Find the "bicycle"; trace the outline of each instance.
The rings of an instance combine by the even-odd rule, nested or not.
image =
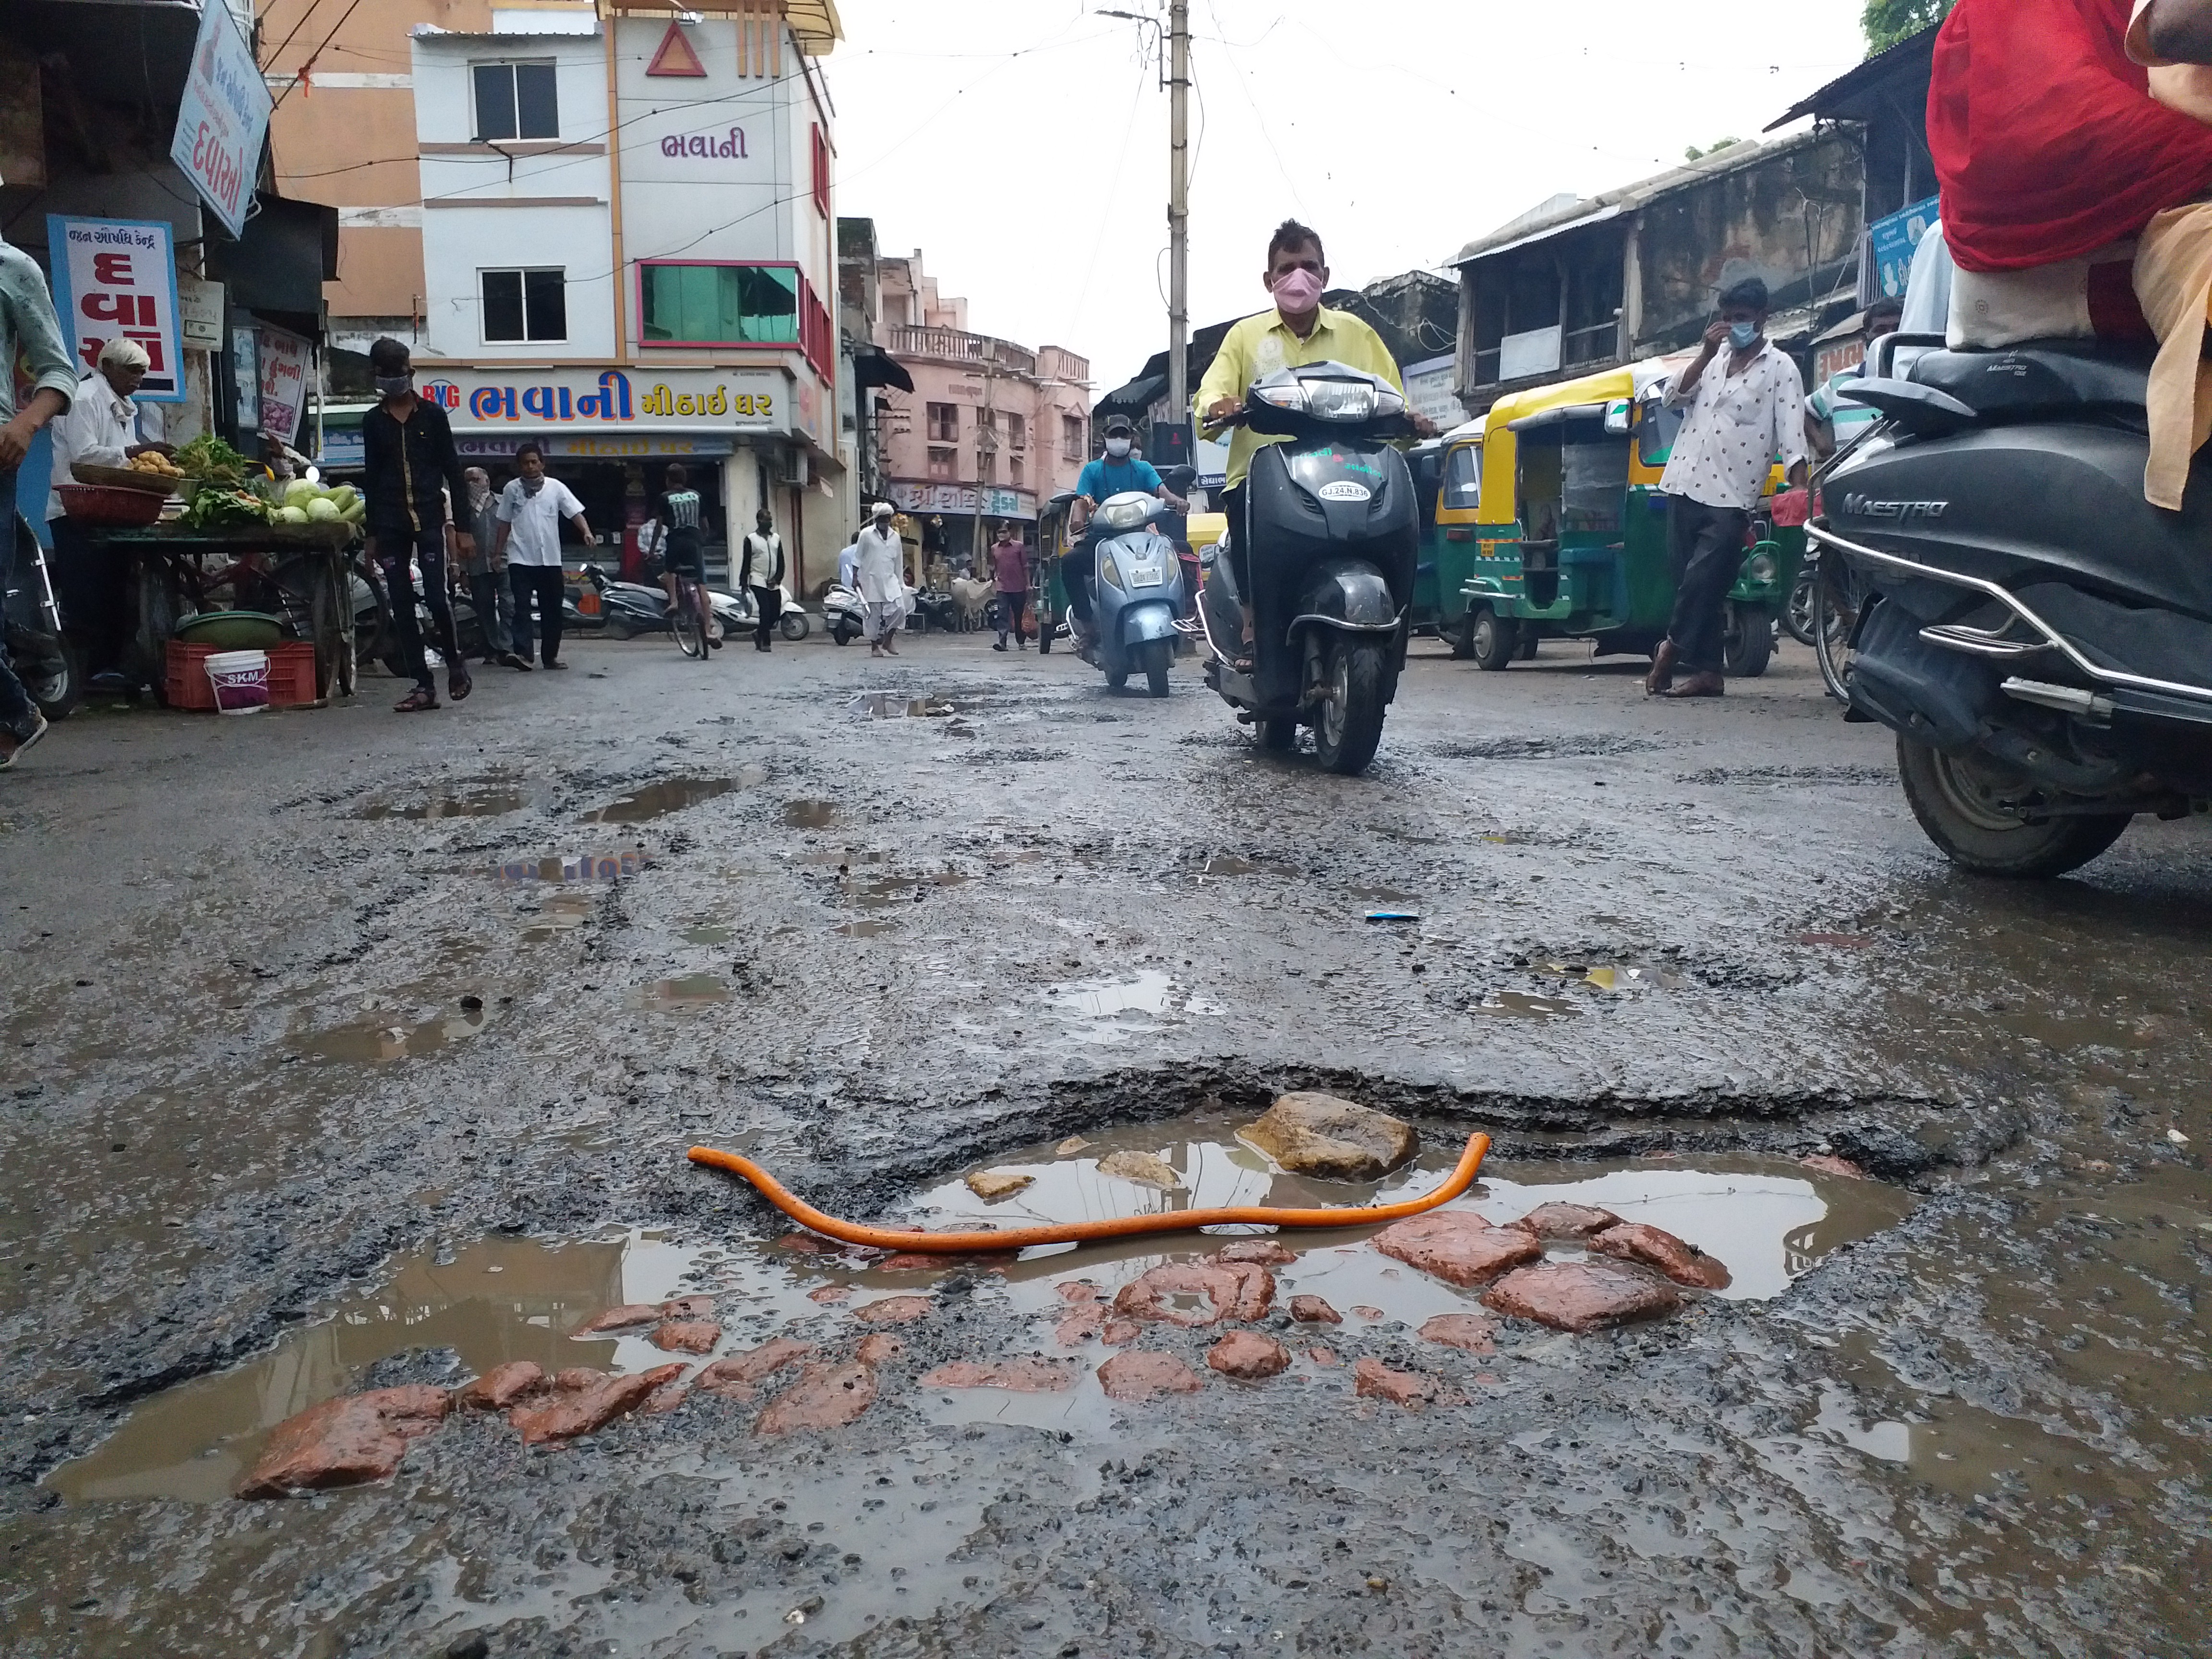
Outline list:
[[[704,659],[710,653],[709,635],[712,615],[704,584],[681,574],[676,576],[677,601],[670,615],[671,627],[680,649],[688,657]]]

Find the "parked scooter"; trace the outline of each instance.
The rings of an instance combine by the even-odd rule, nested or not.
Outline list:
[[[1417,567],[1419,522],[1413,481],[1404,459],[1385,440],[1411,433],[1403,398],[1385,380],[1332,361],[1275,372],[1252,385],[1243,409],[1222,422],[1289,439],[1255,451],[1245,485],[1245,521],[1233,530],[1249,556],[1252,593],[1240,594],[1230,557],[1215,557],[1199,610],[1211,651],[1206,682],[1256,728],[1263,747],[1289,750],[1301,724],[1314,726],[1320,763],[1330,771],[1356,775],[1372,761],[1407,652],[1407,616]],[[1249,597],[1254,617],[1254,641],[1243,646],[1240,602]]]
[[[1121,690],[1133,672],[1143,672],[1152,697],[1167,697],[1176,636],[1176,619],[1183,602],[1182,570],[1174,542],[1158,527],[1174,512],[1166,501],[1138,490],[1113,495],[1097,507],[1091,631],[1078,641],[1078,655],[1103,671],[1111,689]]]
[[[842,647],[863,634],[865,627],[865,611],[862,600],[856,591],[834,581],[824,592],[822,600],[825,624],[835,644]]]
[[[658,586],[623,581],[610,578],[596,562],[584,567],[584,580],[599,595],[602,625],[611,638],[625,639],[648,633],[665,633],[672,630],[668,593]],[[754,628],[757,617],[750,594],[738,595],[708,588],[709,602],[726,636]],[[804,613],[793,606],[786,590],[784,618],[778,626],[785,639],[805,639],[810,627]]]
[[[44,717],[51,722],[65,719],[81,701],[85,687],[83,658],[76,645],[67,637],[42,547],[20,514],[16,519],[14,564],[5,574],[3,615],[8,652],[14,670]]]
[[[1875,343],[1874,374],[1851,389],[1885,418],[1837,458],[1823,482],[1824,515],[1808,528],[1821,555],[1814,631],[1850,646],[1822,663],[1856,717],[1893,728],[1904,793],[1927,836],[1954,861],[1982,874],[2057,876],[2101,854],[2139,811],[2172,819],[2212,808],[2212,456],[2196,457],[2181,512],[2158,510],[2145,501],[2147,352],[2067,340],[1984,351],[1929,350],[1893,379],[1896,349],[1942,340],[1893,335]]]

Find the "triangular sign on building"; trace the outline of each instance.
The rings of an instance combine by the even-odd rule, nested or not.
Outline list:
[[[684,34],[680,22],[672,20],[659,48],[645,72],[649,76],[693,77],[704,78],[708,74],[695,50]]]

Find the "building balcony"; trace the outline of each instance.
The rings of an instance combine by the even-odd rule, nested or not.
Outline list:
[[[894,327],[889,330],[886,348],[895,357],[903,360],[933,361],[963,366],[990,367],[1006,372],[1033,377],[1038,369],[1036,355],[1011,342],[957,330],[933,327]]]

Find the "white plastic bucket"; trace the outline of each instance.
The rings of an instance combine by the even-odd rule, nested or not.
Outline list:
[[[204,661],[219,714],[242,714],[258,712],[268,706],[270,701],[269,661],[266,653],[259,649],[210,653]]]

